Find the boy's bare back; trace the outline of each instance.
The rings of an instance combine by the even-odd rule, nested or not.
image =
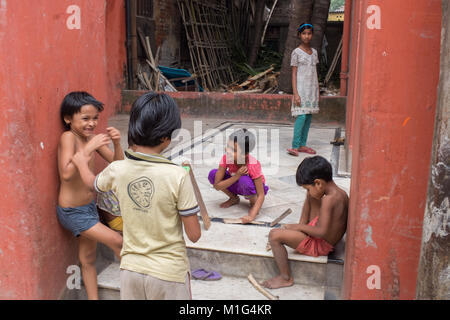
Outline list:
[[[327,226],[323,239],[334,246],[342,238],[346,231],[348,211],[348,205],[349,199],[345,191],[339,188],[333,181],[328,191],[320,200],[315,200],[320,202],[320,211],[317,225],[319,228],[321,223],[325,223]]]

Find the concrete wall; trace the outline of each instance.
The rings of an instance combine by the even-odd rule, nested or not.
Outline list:
[[[292,95],[262,94],[243,94],[208,92],[166,92],[175,99],[181,111],[183,116],[195,117],[218,118],[223,117],[230,120],[245,120],[269,122],[285,122],[289,123],[295,121],[291,114],[291,107]],[[346,97],[339,97],[325,96],[320,98],[320,113],[313,115],[313,122],[334,122],[341,125],[345,124],[345,109]],[[130,112],[132,103],[146,91],[138,91],[124,90],[122,97],[122,112]]]
[[[427,196],[427,187],[436,108],[440,53],[441,29],[441,0],[414,0],[374,1],[353,1],[353,7],[350,80],[346,137],[350,137],[353,148],[350,207],[347,233],[343,299],[411,299],[415,297],[422,233],[423,219]]]
[[[108,117],[118,111],[125,59],[125,20],[124,3],[120,0],[80,0],[64,1],[42,0],[1,0],[0,6],[0,125],[0,299],[56,299],[66,287],[66,267],[77,262],[77,243],[73,236],[59,225],[55,212],[59,182],[57,168],[57,145],[63,129],[59,117],[59,106],[64,96],[72,90],[87,90],[105,103],[105,110],[101,116],[100,129],[105,128]]]

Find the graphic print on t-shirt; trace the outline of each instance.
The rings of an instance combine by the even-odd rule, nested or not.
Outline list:
[[[141,177],[133,181],[128,184],[128,193],[130,197],[136,205],[140,208],[145,209],[149,209],[151,205],[151,201],[154,193],[154,186],[151,180],[146,177]]]

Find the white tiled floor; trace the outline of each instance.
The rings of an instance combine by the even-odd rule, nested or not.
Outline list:
[[[297,167],[305,157],[311,156],[302,152],[299,157],[294,157],[287,154],[286,149],[290,147],[293,131],[292,126],[278,126],[255,124],[239,124],[228,128],[227,133],[242,127],[254,129],[257,133],[267,129],[267,152],[265,146],[257,145],[253,154],[259,161],[259,154],[272,156],[269,163],[261,160],[262,169],[266,179],[266,183],[270,188],[260,212],[256,220],[267,222],[271,222],[279,216],[289,207],[294,212],[284,219],[281,223],[295,223],[299,221],[302,207],[307,191],[295,184],[295,175]],[[229,225],[214,221],[212,226],[208,231],[203,230],[202,237],[195,245],[187,241],[188,247],[230,252],[237,252],[267,256],[271,256],[271,252],[265,250],[269,228],[244,225]],[[210,217],[231,218],[239,218],[246,215],[249,209],[248,201],[242,197],[239,204],[226,209],[219,208],[219,204],[228,199],[226,195],[210,186],[207,178],[210,169],[217,168],[218,164],[193,163],[192,167]],[[333,146],[329,142],[334,139],[335,128],[316,128],[312,127],[309,133],[308,145],[316,150],[318,154],[330,160]],[[190,158],[192,150],[188,149],[192,142],[186,142],[186,144],[177,146],[185,150],[182,157],[175,157],[171,160],[177,163],[182,162],[182,158]],[[350,178],[336,178],[336,183],[348,192],[350,185]],[[293,260],[311,259],[290,251],[288,256]],[[212,145],[208,142],[204,142],[201,146],[197,146],[195,152],[201,152],[203,147]],[[271,130],[278,130],[276,136],[280,139],[271,141]],[[326,257],[313,258],[317,262],[326,263]],[[193,141],[199,141],[202,137],[198,137]],[[223,155],[223,151],[218,155],[218,159]],[[206,149],[208,153],[212,149]]]

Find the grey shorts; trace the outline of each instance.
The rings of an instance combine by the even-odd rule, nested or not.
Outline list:
[[[93,201],[86,205],[78,207],[70,208],[72,207],[64,208],[57,206],[57,213],[58,219],[62,226],[70,231],[77,237],[81,234],[80,233],[89,229],[99,222],[99,217],[95,202]]]
[[[190,284],[190,277],[189,273],[186,274],[186,278],[184,283],[175,282],[162,280],[147,274],[143,274],[127,270],[121,269],[120,272],[120,294],[121,300],[192,300]]]

